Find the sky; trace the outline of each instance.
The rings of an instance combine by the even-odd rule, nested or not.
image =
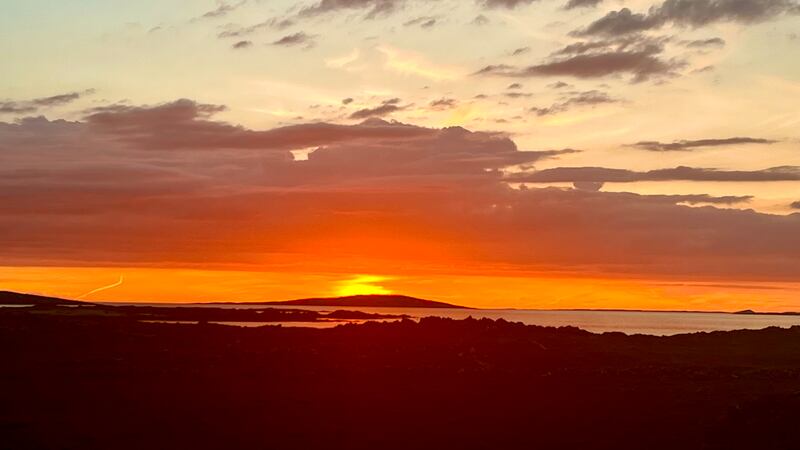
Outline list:
[[[480,307],[800,311],[800,25],[798,0],[263,0],[77,1],[6,0],[0,20],[0,241],[0,289],[103,301],[257,301],[370,293],[398,293]]]

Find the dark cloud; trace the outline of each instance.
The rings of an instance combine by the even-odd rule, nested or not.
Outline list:
[[[755,144],[770,145],[779,141],[760,138],[744,137],[733,137],[731,138],[712,139],[690,140],[682,140],[669,143],[663,143],[655,141],[643,141],[631,144],[628,146],[650,151],[666,152],[667,151],[691,151],[699,148],[751,144]]]
[[[560,89],[567,88],[571,87],[571,85],[567,83],[560,81],[550,84],[549,83],[547,87],[554,89]]]
[[[800,181],[800,167],[790,166],[784,166],[752,171],[736,171],[680,166],[675,168],[659,169],[642,172],[623,169],[617,169],[598,167],[561,167],[526,173],[511,174],[510,179],[516,182],[589,182],[606,183],[610,182],[621,183],[648,181],[700,181],[723,182],[761,182],[784,181]]]
[[[513,83],[509,85],[506,89],[511,90],[515,90],[522,89],[523,87],[523,85],[519,83]]]
[[[355,100],[352,98],[348,97],[343,99],[342,102],[343,105],[347,105],[353,102]]]
[[[513,56],[519,56],[527,53],[530,52],[531,48],[529,47],[520,47],[522,48],[518,48],[511,52],[512,57]]]
[[[406,108],[406,106],[400,106],[400,98],[394,98],[383,101],[379,106],[361,109],[352,113],[349,117],[352,119],[365,119],[373,117],[383,117]]]
[[[244,40],[243,41],[239,41],[232,45],[232,48],[237,49],[242,49],[251,47],[253,45],[252,41]]]
[[[242,6],[246,3],[246,0],[243,0],[238,3],[234,4],[230,4],[225,2],[219,2],[218,7],[201,15],[200,18],[207,19],[218,18],[223,17]]]
[[[533,96],[534,95],[530,93],[516,92],[506,92],[502,94],[506,97],[515,99],[522,98],[529,98]]]
[[[95,133],[141,149],[164,150],[212,149],[216,148],[274,150],[283,155],[285,150],[334,143],[344,140],[367,138],[371,139],[413,137],[426,131],[420,128],[391,124],[380,121],[351,126],[322,123],[288,126],[265,131],[253,131],[212,119],[212,115],[225,110],[225,106],[201,104],[185,99],[154,106],[113,106],[95,109],[85,118],[86,124]]]
[[[234,25],[228,25],[226,29],[218,34],[218,38],[238,38],[250,35],[264,29],[283,30],[292,26],[295,24],[293,20],[289,19],[272,18],[262,22],[245,27]]]
[[[790,204],[790,207],[794,209],[800,209],[800,201],[797,201]]]
[[[437,110],[443,110],[455,108],[458,104],[458,100],[451,98],[443,98],[436,100],[432,101],[429,105],[432,109]]]
[[[524,5],[528,5],[539,0],[476,0],[481,4],[486,7],[491,8],[500,8],[513,9]]]
[[[298,32],[293,34],[287,35],[273,42],[272,41],[272,45],[279,46],[288,46],[286,47],[305,45],[303,46],[310,47],[315,44],[314,40],[314,36],[307,34],[303,32]]]
[[[578,181],[573,182],[573,187],[578,190],[583,190],[587,191],[596,192],[600,191],[604,185],[604,182]]]
[[[634,13],[627,8],[611,12],[582,29],[576,30],[573,34],[583,36],[595,35],[616,36],[660,28],[665,25],[670,24],[685,27],[696,28],[716,22],[728,22],[748,24],[766,21],[785,14],[800,14],[800,3],[794,0],[667,0],[660,5],[651,7],[647,13]]]
[[[74,92],[52,96],[20,101],[0,101],[0,114],[29,114],[34,113],[44,108],[61,106],[75,101],[84,96],[94,94],[94,88],[79,92]]]
[[[660,20],[645,14],[633,13],[629,8],[624,8],[618,11],[612,11],[603,17],[593,22],[585,28],[571,33],[576,36],[594,36],[599,35],[612,37],[644,31],[660,26]]]
[[[569,0],[564,8],[568,10],[578,8],[596,7],[604,0]]]
[[[660,56],[664,49],[660,41],[647,38],[627,42],[607,41],[572,44],[554,53],[550,59],[541,64],[520,68],[507,65],[489,65],[476,72],[476,75],[491,75],[511,77],[535,77],[568,76],[579,78],[596,78],[624,74],[631,75],[631,82],[642,82],[650,79],[676,76],[676,71],[686,66],[686,62],[679,60],[664,60]]]
[[[702,49],[712,47],[720,48],[725,46],[726,43],[724,39],[717,37],[713,38],[698,40],[682,41],[682,44],[689,48],[697,48]]]
[[[480,14],[474,18],[471,22],[472,25],[481,26],[487,25],[490,23],[490,19],[484,15]]]
[[[571,93],[563,97],[561,101],[554,104],[548,107],[532,107],[530,111],[535,113],[539,116],[552,115],[567,111],[574,108],[604,104],[618,103],[622,101],[607,94],[607,93],[595,90]]]
[[[419,26],[421,28],[431,28],[435,26],[437,22],[438,18],[433,16],[421,16],[410,20],[402,24],[407,27],[415,26]]]
[[[366,10],[366,19],[372,19],[381,16],[387,15],[395,12],[405,5],[406,0],[322,0],[315,5],[301,10],[299,16],[311,16],[344,10]]]

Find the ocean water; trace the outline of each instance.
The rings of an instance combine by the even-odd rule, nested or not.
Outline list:
[[[592,332],[622,332],[628,334],[671,335],[697,332],[726,331],[744,329],[761,329],[773,326],[786,328],[800,324],[800,316],[760,315],[752,315],[720,313],[631,311],[540,310],[496,309],[402,308],[336,307],[268,306],[273,308],[300,309],[327,312],[338,310],[351,310],[384,314],[408,315],[413,319],[431,316],[459,319],[470,317],[476,318],[503,319],[513,322],[520,322],[525,324],[556,327],[573,326]],[[307,326],[317,328],[324,328],[336,326],[344,322],[283,322],[282,326]],[[264,305],[204,305],[210,307],[239,308],[264,308]]]

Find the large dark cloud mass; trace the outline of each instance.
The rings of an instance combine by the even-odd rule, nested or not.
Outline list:
[[[455,254],[438,270],[453,270],[453,258],[463,257],[464,264],[496,264],[518,269],[654,275],[680,274],[701,277],[796,279],[800,274],[800,214],[781,216],[689,204],[731,204],[748,198],[699,195],[650,196],[596,191],[597,185],[579,185],[591,189],[515,188],[508,183],[514,167],[535,178],[554,171],[529,172],[538,162],[574,151],[522,151],[504,134],[470,131],[457,127],[433,129],[374,119],[355,125],[309,123],[258,131],[215,119],[224,107],[183,100],[154,106],[113,105],[88,112],[85,119],[74,122],[31,117],[0,126],[0,265],[41,264],[194,265],[206,267],[246,266],[272,269],[322,257],[381,258],[394,264],[429,264],[440,253]],[[636,177],[772,179],[797,173],[794,167],[744,173],[677,168],[668,175],[615,172],[589,176],[585,173],[561,174],[559,179],[608,181]],[[292,151],[312,148],[307,159],[295,159]]]

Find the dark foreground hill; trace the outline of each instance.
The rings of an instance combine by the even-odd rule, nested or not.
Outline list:
[[[372,323],[321,330],[273,327],[240,328],[209,324],[147,324],[129,317],[40,314],[33,308],[0,308],[0,447],[19,450],[36,449],[342,449],[797,449],[800,414],[800,328],[656,337],[589,333],[573,328],[553,329],[487,320],[424,319],[420,322]]]
[[[466,309],[465,307],[436,301],[422,299],[403,295],[353,295],[353,296],[322,298],[312,298],[283,301],[252,303],[250,304],[273,305],[300,306],[350,307],[388,307],[411,308],[451,308]]]
[[[0,305],[20,305],[43,306],[54,306],[58,305],[62,306],[71,305],[86,305],[90,303],[73,300],[30,294],[21,293],[6,291],[0,291]]]

